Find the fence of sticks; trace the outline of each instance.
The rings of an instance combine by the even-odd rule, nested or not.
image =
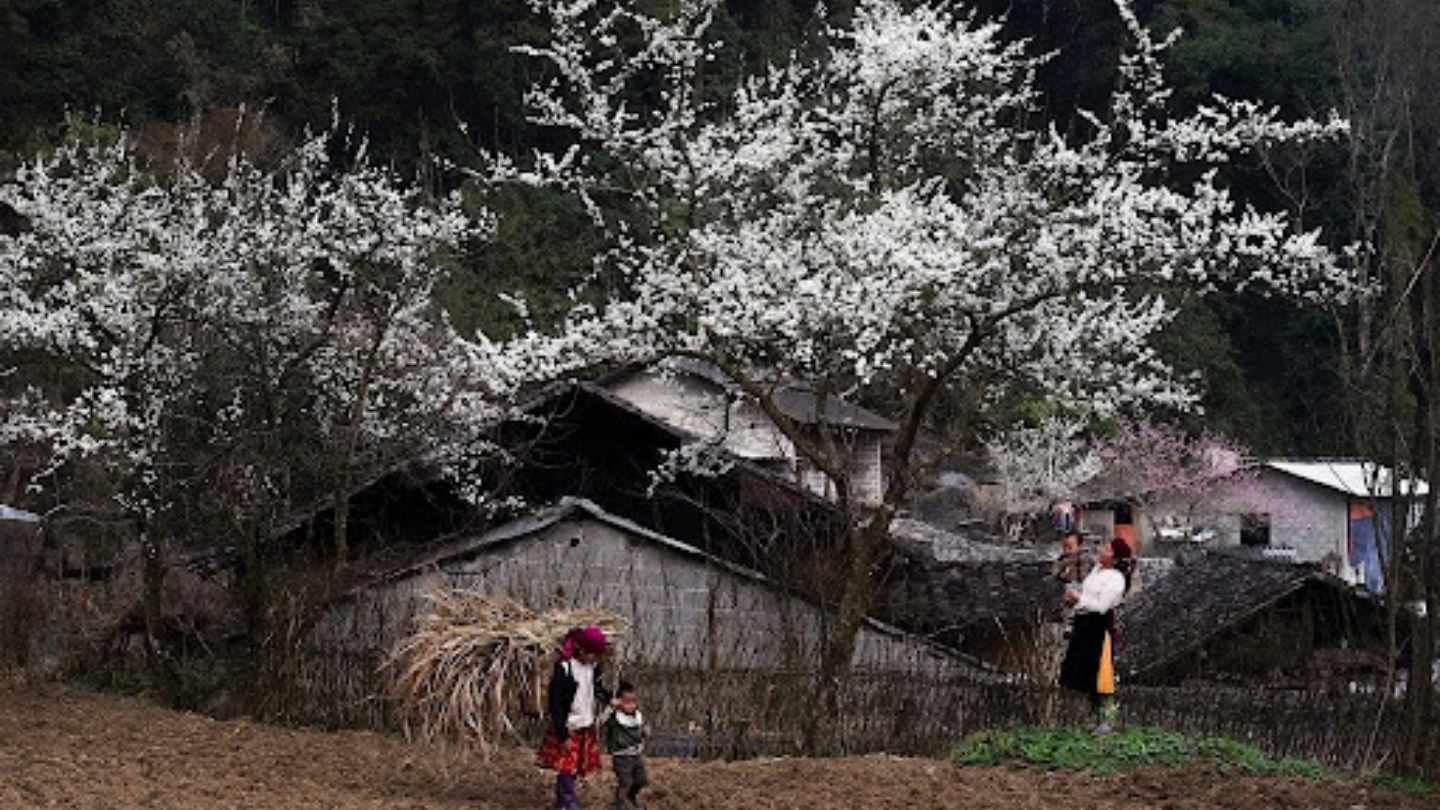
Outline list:
[[[1398,704],[1373,694],[1341,694],[1280,690],[1254,690],[1200,685],[1183,687],[1121,687],[1122,718],[1126,723],[1161,727],[1198,736],[1224,736],[1250,743],[1276,756],[1313,759],[1335,767],[1354,769],[1383,765],[1395,750]],[[1030,725],[1088,725],[1094,718],[1085,699],[1051,686],[982,684],[958,680],[931,680],[902,673],[853,673],[846,681],[830,753],[888,753],[942,757],[965,735],[980,730]],[[676,753],[729,758],[797,753],[801,720],[814,692],[814,674],[803,672],[703,672],[647,671],[636,669],[628,676],[642,685],[647,712],[687,745],[676,746]]]
[[[1277,756],[1303,757],[1341,768],[1383,767],[1396,749],[1399,705],[1374,694],[1342,694],[1281,690],[1256,690],[1198,685],[1182,687],[1121,687],[1122,717],[1126,723],[1156,726],[1195,735],[1221,735],[1249,743]],[[1091,719],[1085,700],[1048,686],[985,684],[899,672],[855,672],[843,683],[840,712],[826,753],[885,753],[942,757],[965,735],[979,730],[1027,725],[1083,725]],[[799,753],[804,716],[815,695],[815,673],[801,670],[719,670],[651,668],[621,660],[611,667],[612,675],[638,683],[645,712],[655,732],[650,750],[657,756],[736,758]],[[362,653],[307,653],[281,719],[326,727],[402,731],[414,716],[390,697],[391,683],[380,669],[386,651]],[[539,712],[518,697],[502,737],[508,744],[535,744],[544,729]]]
[[[417,616],[414,631],[393,649],[299,649],[287,688],[272,691],[268,719],[327,727],[402,731],[417,739],[460,745],[483,755],[496,744],[534,745],[543,731],[541,704],[543,683],[565,631],[591,622],[618,636],[626,629],[618,616],[596,611],[562,611],[538,614],[514,602],[452,592],[435,596]],[[1219,735],[1250,743],[1276,756],[1308,758],[1343,769],[1383,767],[1397,747],[1400,707],[1377,692],[1359,694],[1191,685],[1183,687],[1121,686],[1123,722],[1156,726],[1195,735]],[[1092,719],[1084,699],[1048,686],[988,683],[918,672],[853,672],[842,683],[839,712],[828,738],[826,753],[943,756],[969,732],[1025,725],[1083,725]],[[799,753],[806,716],[816,692],[815,672],[801,669],[656,667],[627,659],[622,648],[609,665],[610,677],[636,682],[653,732],[652,755],[729,758]]]

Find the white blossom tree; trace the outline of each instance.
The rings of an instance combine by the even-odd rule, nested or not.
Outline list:
[[[644,362],[678,354],[714,362],[769,414],[809,465],[830,477],[850,518],[844,578],[832,594],[839,621],[823,656],[817,716],[825,715],[873,594],[873,572],[887,544],[889,523],[923,466],[915,446],[938,398],[983,379],[987,386],[971,398],[980,412],[1022,389],[1058,402],[1080,419],[1158,403],[1184,407],[1193,391],[1160,360],[1150,340],[1175,312],[1164,296],[1170,287],[1252,289],[1317,301],[1350,290],[1349,275],[1316,233],[1297,233],[1284,215],[1240,208],[1226,189],[1219,170],[1257,145],[1335,138],[1347,129],[1341,120],[1285,122],[1253,103],[1221,99],[1185,118],[1169,116],[1160,59],[1171,40],[1155,41],[1123,0],[1116,7],[1130,34],[1110,108],[1087,116],[1088,131],[1072,139],[1039,124],[1035,71],[1042,59],[1028,55],[1026,43],[1004,43],[1000,28],[941,2],[862,1],[849,28],[824,28],[821,45],[747,78],[722,105],[708,106],[698,88],[721,45],[707,34],[718,0],[680,0],[663,21],[619,0],[534,1],[553,27],[549,45],[527,51],[549,64],[549,77],[528,95],[536,123],[571,132],[575,147],[522,164],[496,158],[478,172],[489,181],[529,183],[574,191],[608,238],[596,271],[620,289],[601,305],[578,304],[559,329],[534,331],[497,352],[517,379],[562,375],[603,362]],[[846,456],[830,430],[806,431],[774,405],[775,384],[797,380],[812,384],[820,400],[845,395],[882,406],[898,423],[882,505],[873,510],[850,505]]]
[[[1031,513],[1044,509],[1053,501],[1072,499],[1080,486],[1101,471],[1101,457],[1084,437],[1085,423],[1072,418],[1050,417],[1033,426],[1018,427],[988,442],[986,450],[1000,480],[1003,510],[1012,515]]]
[[[362,457],[429,451],[443,464],[473,441],[493,416],[491,387],[479,387],[481,351],[455,335],[432,297],[437,255],[485,232],[487,221],[466,216],[457,195],[433,201],[366,157],[364,147],[337,127],[309,137],[269,169],[240,153],[225,156],[220,178],[182,148],[174,167],[158,172],[138,158],[127,132],[97,137],[88,123],[72,119],[72,138],[22,166],[0,197],[27,221],[19,234],[0,238],[0,343],[69,370],[65,386],[36,387],[0,403],[0,443],[31,441],[48,447],[51,461],[34,485],[76,463],[111,471],[114,501],[136,525],[145,561],[147,627],[154,642],[167,546],[176,542],[178,507],[228,498],[237,528],[252,551],[296,497],[304,453],[324,453],[336,433],[344,444],[328,465],[343,487]],[[223,478],[225,493],[211,486]]]

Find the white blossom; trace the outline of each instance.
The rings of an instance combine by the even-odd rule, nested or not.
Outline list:
[[[82,458],[116,472],[116,501],[140,517],[161,512],[181,483],[210,473],[238,446],[288,429],[327,438],[341,424],[358,424],[356,460],[407,439],[407,446],[443,454],[468,446],[481,422],[494,417],[493,388],[479,366],[485,355],[456,334],[433,297],[443,267],[437,257],[489,232],[489,219],[466,216],[457,193],[434,201],[366,157],[365,145],[337,126],[306,137],[275,169],[259,165],[242,153],[227,158],[220,177],[208,177],[182,144],[174,170],[158,171],[137,157],[127,132],[108,140],[75,136],[24,164],[0,194],[28,223],[19,235],[0,237],[0,341],[74,371],[75,384],[0,403],[0,442],[37,441],[51,449],[49,473]],[[229,473],[241,491],[275,496],[286,471],[248,467]],[[368,367],[368,401],[356,402]],[[95,129],[86,122],[71,120],[73,132]]]
[[[1103,459],[1083,435],[1087,423],[1076,419],[1058,416],[1044,419],[1037,425],[1011,431],[1000,440],[991,441],[987,446],[988,455],[999,477],[1004,511],[1013,514],[1038,511],[1053,501],[1072,497],[1079,486],[1094,477],[1103,467]]]
[[[707,441],[692,441],[664,453],[659,463],[650,471],[647,489],[647,497],[653,497],[660,487],[673,483],[685,476],[691,476],[704,478],[724,475],[734,468],[734,458],[723,449],[723,442]]]
[[[1194,390],[1159,357],[1150,340],[1176,315],[1165,297],[1169,289],[1245,289],[1322,303],[1357,292],[1348,268],[1316,233],[1301,233],[1285,215],[1244,209],[1231,197],[1219,169],[1257,146],[1338,138],[1347,131],[1340,120],[1288,122],[1253,103],[1220,99],[1186,118],[1168,116],[1161,58],[1174,37],[1155,42],[1123,0],[1116,3],[1131,38],[1109,109],[1086,114],[1090,130],[1075,138],[1037,127],[1036,70],[1044,59],[1028,56],[1028,42],[1005,43],[999,26],[953,10],[950,3],[859,2],[851,29],[826,29],[824,58],[792,57],[744,80],[722,107],[708,106],[694,91],[719,44],[707,32],[717,0],[686,0],[663,22],[617,0],[533,3],[550,17],[553,40],[528,52],[548,62],[553,76],[527,96],[535,122],[571,131],[579,145],[521,165],[497,158],[476,174],[487,182],[541,184],[574,192],[610,239],[596,263],[620,281],[602,307],[577,306],[557,329],[531,333],[497,348],[496,362],[514,379],[563,376],[601,362],[641,362],[676,354],[707,358],[739,373],[762,368],[768,379],[804,379],[836,390],[917,396],[926,386],[961,386],[983,380],[982,402],[997,402],[1015,390],[1041,391],[1081,418],[1156,405],[1191,407]],[[637,77],[660,83],[655,105],[641,109],[626,101]]]

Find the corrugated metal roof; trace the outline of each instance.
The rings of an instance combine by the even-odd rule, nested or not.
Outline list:
[[[1265,462],[1263,466],[1352,496],[1389,498],[1393,493],[1391,469],[1367,461],[1318,459],[1320,460],[1274,460]],[[1428,492],[1427,482],[1402,479],[1399,486],[1399,493],[1421,496]]]

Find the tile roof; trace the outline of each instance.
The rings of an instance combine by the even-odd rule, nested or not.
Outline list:
[[[1250,553],[1245,549],[1220,549],[1192,554],[1178,561],[1146,558],[1142,562],[1136,590],[1118,612],[1120,647],[1117,663],[1122,675],[1134,679],[1176,660],[1311,583],[1318,583],[1356,599],[1367,599],[1314,564],[1301,564]],[[1059,621],[1062,585],[1051,576],[1050,560],[1037,553],[1035,558],[977,557],[951,562],[937,562],[922,543],[905,540],[903,530],[897,538],[897,555],[876,607],[888,621],[958,644],[977,623]]]
[[[611,513],[586,498],[566,497],[555,504],[510,521],[477,535],[473,534],[446,542],[420,560],[392,569],[373,580],[357,587],[335,601],[342,602],[380,586],[392,584],[436,569],[448,563],[474,558],[514,541],[528,537],[566,520],[577,518],[589,518],[684,556],[691,557],[767,588],[781,589],[778,584],[761,573],[709,553],[692,545],[652,530],[625,518]],[[983,668],[978,661],[955,650],[868,615],[864,621],[867,628],[882,635],[915,642],[936,655],[975,668],[973,674],[978,676]]]
[[[891,526],[891,534],[897,541],[918,544],[928,549],[937,562],[963,562],[1010,561],[1031,562],[1051,559],[1048,555],[1036,548],[998,543],[957,532],[947,531],[924,521],[907,518],[895,518]]]
[[[898,429],[898,425],[892,421],[861,407],[833,397],[826,398],[823,421],[819,415],[819,401],[814,391],[807,386],[791,384],[780,387],[773,395],[775,406],[783,413],[802,424],[823,424],[886,432],[892,432]]]
[[[1351,593],[1348,587],[1313,563],[1303,564],[1251,554],[1242,549],[1219,549],[1180,558],[1162,576],[1156,576],[1142,563],[1140,574],[1142,585],[1118,611],[1120,648],[1117,664],[1121,673],[1134,678],[1177,659],[1314,581]]]
[[[890,621],[923,633],[949,638],[965,636],[965,629],[981,622],[1006,621],[1050,621],[1059,619],[1063,585],[1051,575],[1051,561],[1038,555],[1033,558],[987,556],[991,550],[963,560],[939,562],[925,545],[900,538],[895,545],[896,552],[877,601],[879,611]]]

